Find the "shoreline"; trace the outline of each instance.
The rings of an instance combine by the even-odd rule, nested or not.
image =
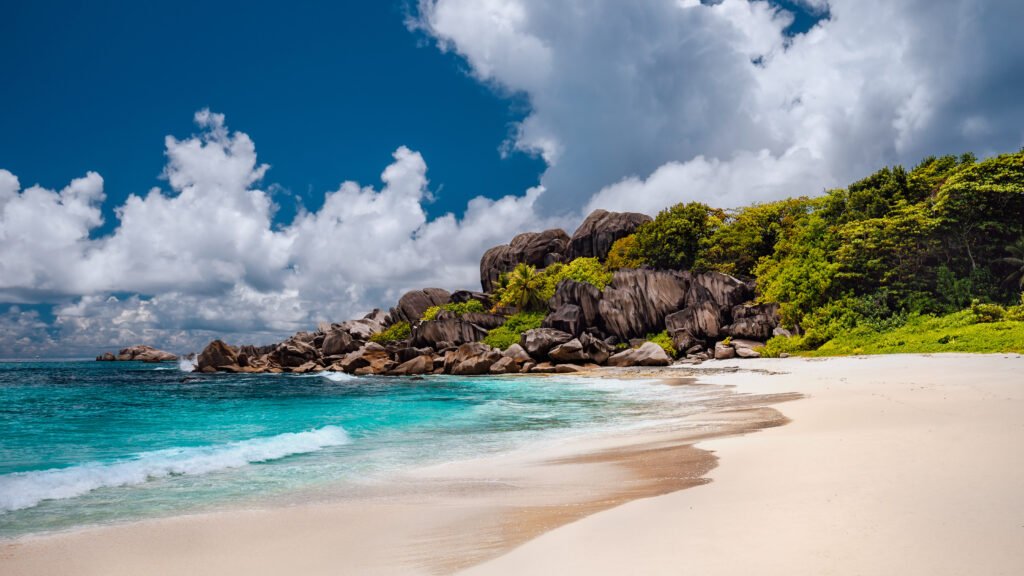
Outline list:
[[[683,569],[702,574],[854,574],[869,573],[938,574],[1016,574],[1024,569],[1024,454],[1018,449],[1024,438],[1024,356],[1013,354],[973,355],[955,354],[724,361],[685,367],[600,370],[589,377],[670,379],[683,386],[730,387],[735,404],[693,416],[714,429],[643,430],[588,438],[467,461],[434,465],[403,476],[400,490],[368,494],[360,500],[175,517],[0,543],[0,570],[5,574],[151,574],[294,573],[425,574],[620,573],[677,574]]]
[[[288,541],[303,552],[307,564],[302,573],[449,573],[494,558],[549,530],[635,499],[645,498],[703,484],[705,474],[717,464],[716,456],[693,446],[696,442],[720,435],[743,434],[785,423],[785,418],[770,405],[793,399],[791,395],[736,394],[721,386],[705,386],[717,396],[710,410],[661,422],[656,428],[606,432],[535,444],[506,453],[431,465],[401,474],[386,484],[345,499],[320,498],[308,503],[261,502],[269,507],[208,512],[80,528],[56,533],[29,535],[0,543],[0,568],[6,574],[76,574],[189,573],[277,573],[296,564],[294,557],[264,553]],[[659,376],[681,386],[701,386],[688,377],[662,371]],[[593,377],[651,379],[646,376],[595,373]]]

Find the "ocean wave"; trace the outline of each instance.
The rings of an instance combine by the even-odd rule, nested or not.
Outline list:
[[[184,372],[194,372],[197,366],[195,359],[189,359],[184,357],[179,359],[178,365],[178,369]]]
[[[315,376],[322,377],[335,382],[341,382],[355,380],[357,379],[357,377],[343,372],[336,372],[326,371],[315,374]]]
[[[136,485],[155,479],[178,475],[196,475],[245,466],[251,463],[271,461],[292,455],[315,452],[328,447],[346,444],[350,441],[345,430],[337,426],[326,426],[318,429],[296,433],[287,433],[212,446],[175,448],[141,453],[132,458],[108,463],[93,462],[66,468],[14,473],[0,476],[0,514],[16,510],[33,507],[46,500],[74,498],[100,488]]]

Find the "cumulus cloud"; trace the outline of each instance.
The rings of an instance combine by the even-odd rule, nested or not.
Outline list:
[[[795,195],[819,193],[824,187],[843,185],[886,163],[913,163],[925,155],[974,151],[982,155],[1016,149],[1024,142],[1024,110],[1018,104],[1024,85],[1018,72],[1024,60],[1024,42],[1011,28],[1024,19],[1024,5],[1014,0],[983,2],[960,0],[890,2],[883,0],[804,0],[801,4],[827,17],[805,34],[786,37],[793,16],[769,2],[740,0],[701,3],[697,0],[547,2],[540,0],[422,0],[416,25],[436,38],[440,47],[461,54],[479,79],[528,96],[532,111],[519,125],[510,147],[541,154],[549,164],[541,182],[549,191],[539,202],[543,211],[570,212],[581,206],[653,210],[681,200],[699,199],[725,207]],[[539,65],[527,73],[531,60]]]
[[[104,198],[102,177],[92,172],[57,192],[34,186],[22,191],[17,177],[0,169],[0,301],[28,303],[56,302],[50,340],[40,339],[38,314],[16,308],[1,320],[7,329],[0,339],[0,352],[18,353],[30,341],[52,356],[51,345],[73,353],[90,353],[103,346],[146,342],[182,350],[195,349],[216,335],[228,335],[233,341],[270,342],[291,332],[357,316],[376,306],[392,305],[403,291],[417,287],[474,288],[479,285],[479,257],[485,249],[529,228],[561,223],[536,216],[534,206],[544,190],[534,187],[521,196],[471,199],[461,219],[450,213],[430,220],[422,207],[430,198],[426,160],[418,153],[401,146],[382,173],[380,189],[349,181],[325,195],[323,206],[316,212],[300,212],[289,225],[274,226],[275,203],[259,186],[269,166],[258,162],[254,143],[245,133],[229,131],[222,115],[203,110],[194,116],[200,132],[183,140],[167,137],[164,177],[171,190],[152,189],[144,196],[133,195],[114,210],[119,223],[110,235],[94,238],[90,234],[103,223],[100,206]]]

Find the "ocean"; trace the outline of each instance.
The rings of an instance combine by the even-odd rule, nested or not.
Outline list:
[[[419,379],[351,376],[339,373],[308,375],[201,375],[187,372],[188,365],[77,361],[73,362],[0,362],[0,539],[104,524],[237,507],[261,506],[272,500],[319,493],[343,494],[415,467],[494,454],[575,435],[648,426],[659,419],[702,410],[701,389],[644,381],[569,377],[470,377],[430,376]]]

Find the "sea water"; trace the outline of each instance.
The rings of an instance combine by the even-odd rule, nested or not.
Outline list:
[[[326,486],[341,492],[413,467],[491,454],[562,436],[631,427],[700,403],[694,389],[647,382],[565,377],[469,377],[429,376],[421,379],[348,376],[337,372],[312,375],[200,375],[183,371],[188,365],[93,362],[0,363],[0,538],[252,504]]]

